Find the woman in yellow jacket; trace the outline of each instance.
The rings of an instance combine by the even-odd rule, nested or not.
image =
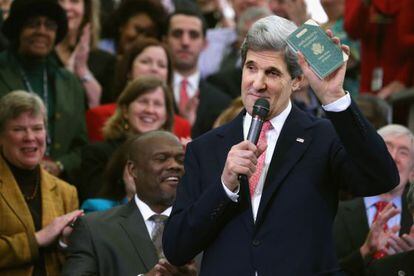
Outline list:
[[[46,121],[46,110],[40,98],[34,94],[21,91],[13,91],[0,99],[0,275],[59,275],[63,257],[58,248],[59,242],[64,240],[71,232],[70,224],[79,216],[84,213],[78,209],[78,201],[76,188],[53,176],[40,166],[46,150],[46,138],[47,134]]]

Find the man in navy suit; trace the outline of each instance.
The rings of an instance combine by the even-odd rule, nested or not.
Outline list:
[[[168,260],[175,265],[185,264],[200,252],[204,251],[200,275],[257,275],[261,276],[288,275],[341,275],[333,246],[332,227],[338,203],[338,189],[345,188],[357,195],[370,195],[383,193],[395,187],[398,182],[398,172],[383,141],[363,116],[342,87],[346,68],[346,63],[325,79],[319,79],[311,69],[301,54],[296,55],[287,46],[286,39],[296,28],[294,23],[277,16],[269,16],[259,20],[251,27],[241,48],[243,66],[241,92],[245,110],[230,123],[197,138],[186,147],[185,174],[178,188],[176,201],[164,233],[164,252]],[[305,76],[325,109],[328,120],[311,117],[292,105],[290,99],[291,93],[299,89]],[[258,147],[245,139],[250,125],[253,106],[257,98],[266,98],[270,104],[270,111],[264,125],[267,125],[266,142]],[[256,187],[249,193],[249,184],[253,183],[257,164],[264,153],[264,163]],[[237,180],[240,174],[246,175],[250,182]],[[349,53],[349,47],[341,46],[344,51]],[[339,38],[332,38],[333,42],[339,44]]]

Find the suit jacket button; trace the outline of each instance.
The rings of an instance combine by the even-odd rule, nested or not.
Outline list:
[[[253,240],[252,245],[253,243],[253,246],[257,247],[258,246],[262,243],[258,240]]]

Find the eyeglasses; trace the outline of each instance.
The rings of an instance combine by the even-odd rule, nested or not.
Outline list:
[[[53,20],[46,18],[36,17],[32,17],[34,18],[30,18],[25,22],[24,26],[29,28],[36,29],[40,28],[43,25],[47,30],[51,31],[55,31],[59,28],[58,27],[57,23]]]

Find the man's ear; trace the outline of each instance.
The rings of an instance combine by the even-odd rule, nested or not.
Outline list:
[[[135,179],[137,178],[137,176],[135,168],[135,163],[132,161],[128,160],[126,166],[127,166],[127,170],[130,175]]]
[[[302,74],[296,77],[292,80],[292,92],[294,92],[300,90],[303,85],[304,79],[304,75]]]

